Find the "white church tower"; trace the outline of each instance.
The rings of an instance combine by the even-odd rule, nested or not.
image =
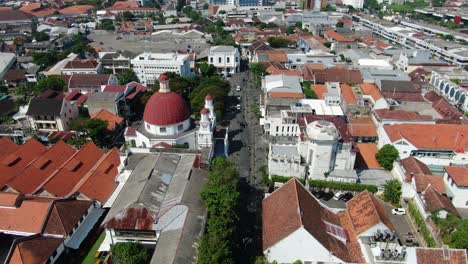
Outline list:
[[[213,134],[216,127],[216,116],[214,112],[213,100],[210,94],[205,97],[205,104],[204,108],[200,112],[201,116],[200,125],[197,138],[198,146],[200,148],[208,147],[212,147],[214,143],[213,140]]]

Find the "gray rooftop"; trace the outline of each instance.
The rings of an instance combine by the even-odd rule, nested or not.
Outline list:
[[[214,46],[210,48],[210,53],[213,52],[232,53],[235,53],[236,49],[235,47],[231,46]]]

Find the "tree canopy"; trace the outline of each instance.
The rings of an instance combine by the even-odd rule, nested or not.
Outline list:
[[[228,95],[230,88],[230,84],[226,81],[217,76],[202,78],[200,82],[190,94],[189,96],[191,108],[194,114],[198,115],[200,111],[204,106],[205,100],[206,95],[210,94],[213,98],[214,101],[215,111],[219,119],[223,115],[224,107],[224,98]]]
[[[118,77],[119,84],[124,85],[129,83],[133,81],[138,82],[139,82],[139,80],[133,69],[125,69]]]
[[[394,179],[386,182],[384,186],[384,190],[383,195],[384,200],[391,203],[395,205],[399,204],[402,192],[402,187],[401,183],[398,180]]]
[[[74,120],[71,125],[71,129],[77,131],[86,132],[87,136],[92,139],[94,143],[101,147],[106,146],[109,142],[107,131],[108,122],[104,120],[96,119],[83,118],[79,118]]]
[[[392,145],[389,144],[385,144],[378,152],[377,151],[376,158],[379,163],[384,169],[388,171],[393,169],[393,164],[394,162],[399,156],[398,150]]]
[[[48,89],[51,89],[57,91],[66,91],[67,87],[67,85],[63,79],[59,77],[55,76],[49,76],[51,77],[46,77],[39,80],[34,88],[34,92],[35,94],[39,94],[44,91]]]
[[[115,264],[144,264],[148,263],[148,251],[144,248],[142,244],[138,243],[128,242],[123,243],[116,243],[115,245],[111,245],[111,254]]]
[[[198,264],[225,263],[234,263],[233,249],[235,245],[234,242],[235,231],[238,220],[237,210],[238,210],[240,194],[238,190],[238,173],[235,164],[223,158],[216,158],[211,165],[208,180],[201,194],[202,199],[207,207],[208,211],[207,229],[200,242],[198,250]]]
[[[282,37],[270,37],[269,39],[268,37],[268,42],[272,48],[285,48],[289,46],[289,45],[293,45],[297,43],[289,39]]]

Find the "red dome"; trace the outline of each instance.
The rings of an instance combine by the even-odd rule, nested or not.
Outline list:
[[[203,108],[200,112],[200,114],[209,114],[210,112],[210,110],[206,108]]]
[[[205,100],[208,100],[209,101],[213,99],[211,95],[209,94],[207,94],[205,98]]]
[[[168,77],[164,74],[161,74],[159,78],[159,81],[168,81]]]
[[[190,112],[188,107],[184,99],[178,94],[174,92],[170,92],[164,93],[158,92],[151,96],[146,105],[143,118],[145,122],[154,125],[161,126],[177,124],[186,120],[190,117]]]

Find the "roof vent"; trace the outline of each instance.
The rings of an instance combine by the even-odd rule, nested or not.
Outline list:
[[[449,250],[448,246],[444,245],[443,248],[443,256],[445,261],[449,261],[450,257]]]

